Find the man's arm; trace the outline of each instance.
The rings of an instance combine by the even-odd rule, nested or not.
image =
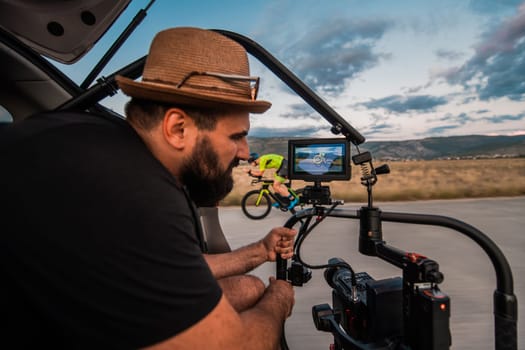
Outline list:
[[[215,278],[220,279],[226,277],[243,274],[252,270],[267,261],[275,261],[278,253],[284,259],[292,258],[293,252],[293,239],[296,234],[296,230],[283,227],[279,227],[271,230],[262,240],[227,253],[219,254],[206,254],[205,258]]]
[[[249,175],[256,177],[259,176],[263,176],[264,172],[264,170],[262,171],[258,169],[251,169],[248,171]]]
[[[231,350],[242,349],[264,350],[273,349],[278,349],[284,321],[290,314],[294,303],[293,290],[289,282],[271,279],[269,285],[260,301],[254,307],[238,314],[224,295],[215,308],[203,319],[185,331],[167,340],[148,348],[152,350],[169,349],[203,349],[212,350],[227,349]]]

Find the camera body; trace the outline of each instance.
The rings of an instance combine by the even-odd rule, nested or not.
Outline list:
[[[333,286],[332,299],[334,312],[339,314],[339,323],[346,333],[355,339],[364,343],[379,343],[388,338],[397,338],[403,335],[403,323],[402,296],[403,283],[401,277],[394,277],[375,281],[367,272],[356,273],[356,288],[352,289],[351,278],[351,273],[348,269],[338,268],[336,272],[325,271],[325,276],[332,280],[328,283]]]
[[[412,283],[399,276],[380,280],[375,280],[365,272],[355,273],[355,288],[352,283],[352,271],[348,268],[337,266],[325,269],[325,279],[332,288],[332,296],[333,314],[338,324],[348,336],[362,344],[372,344],[374,348],[383,349],[401,348],[400,344],[408,345],[410,349],[448,349],[451,344],[451,337],[449,328],[450,306],[450,301],[448,296],[440,291],[437,286],[429,283]],[[318,312],[314,317],[314,323],[320,324],[318,319],[323,317]],[[334,258],[330,262],[336,262],[340,259]],[[340,346],[336,349],[342,349],[347,347]],[[396,343],[399,347],[391,347]]]

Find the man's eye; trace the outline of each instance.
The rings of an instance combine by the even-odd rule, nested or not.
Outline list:
[[[233,140],[241,140],[246,137],[245,136],[245,135],[234,135],[230,138]]]

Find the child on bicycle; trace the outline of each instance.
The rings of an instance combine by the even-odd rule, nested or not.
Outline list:
[[[258,165],[258,169],[252,169],[248,170],[248,174],[255,177],[261,177],[267,169],[276,169],[272,186],[275,192],[281,196],[285,203],[288,202],[288,209],[293,208],[298,203],[299,199],[290,192],[284,183],[287,181],[288,173],[287,161],[282,155],[274,154],[265,154],[260,156],[256,153],[251,153],[248,161],[253,167]]]

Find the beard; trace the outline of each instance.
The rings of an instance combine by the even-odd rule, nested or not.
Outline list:
[[[233,168],[239,164],[239,159],[235,157],[226,169],[222,170],[219,164],[219,158],[212,146],[209,137],[205,136],[198,139],[195,147],[190,157],[186,159],[183,163],[180,174],[180,180],[186,187],[189,193],[190,197],[198,207],[216,206],[220,200],[224,199],[227,194],[231,192],[234,183],[232,174]]]

